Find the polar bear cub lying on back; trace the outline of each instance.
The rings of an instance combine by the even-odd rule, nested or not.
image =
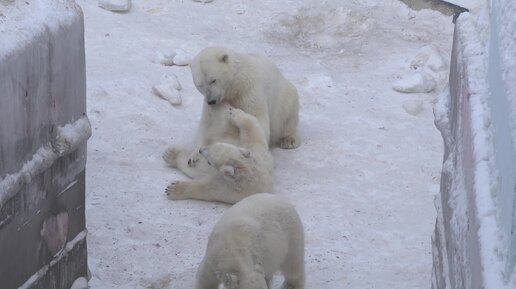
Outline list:
[[[239,202],[225,212],[213,229],[208,241],[206,252],[198,270],[196,289],[211,289],[218,288],[218,284],[223,283],[226,289],[269,289],[274,272],[280,270],[285,278],[283,289],[303,289],[305,280],[304,263],[304,236],[302,223],[294,207],[279,197],[274,195],[263,193],[248,197]]]
[[[166,192],[170,199],[196,199],[210,201],[219,201],[229,203],[235,203],[247,196],[257,193],[272,191],[273,182],[273,158],[268,149],[268,142],[258,121],[255,117],[227,104],[220,104],[225,106],[225,110],[220,112],[226,115],[227,122],[238,129],[239,139],[239,146],[230,143],[218,142],[200,148],[199,152],[215,170],[206,171],[206,175],[193,180],[174,182],[167,187]]]

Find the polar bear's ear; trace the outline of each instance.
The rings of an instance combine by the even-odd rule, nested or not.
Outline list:
[[[225,63],[229,62],[228,61],[229,55],[227,53],[223,53],[221,54],[220,54],[218,58],[220,62]]]
[[[239,149],[244,157],[247,158],[249,158],[251,154],[249,150],[244,148],[239,148]]]
[[[239,284],[239,282],[238,277],[234,274],[226,273],[223,278],[223,281],[225,288],[238,288]]]
[[[224,177],[226,177],[233,178],[235,173],[235,168],[232,166],[226,165],[224,165],[220,167],[220,171],[223,173]]]

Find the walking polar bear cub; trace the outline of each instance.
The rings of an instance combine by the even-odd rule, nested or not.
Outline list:
[[[304,260],[304,236],[302,223],[294,207],[277,196],[265,193],[251,196],[242,200],[226,211],[214,227],[208,241],[206,252],[197,272],[196,289],[210,289],[217,288],[221,282],[228,289],[265,289],[270,288],[273,275],[278,269],[284,276],[285,280],[282,288],[289,289],[303,289],[305,281]]]
[[[273,158],[268,148],[268,144],[264,134],[256,118],[238,109],[232,108],[228,103],[223,103],[218,106],[219,112],[226,119],[220,119],[221,126],[227,127],[228,132],[233,130],[232,126],[238,129],[239,141],[239,146],[224,142],[218,142],[200,148],[199,152],[215,170],[208,171],[205,175],[193,180],[173,182],[165,189],[168,197],[175,200],[180,199],[196,199],[210,201],[219,201],[233,204],[252,194],[271,191],[273,184]]]

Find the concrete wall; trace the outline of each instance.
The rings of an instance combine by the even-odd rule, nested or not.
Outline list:
[[[432,288],[497,289],[516,288],[516,274],[514,268],[515,209],[514,140],[516,129],[514,115],[514,105],[516,98],[516,91],[510,88],[515,85],[508,77],[507,71],[514,71],[516,65],[501,61],[511,45],[499,45],[505,42],[516,43],[516,38],[502,39],[498,37],[502,31],[499,24],[513,18],[514,13],[506,13],[510,1],[499,1],[494,0],[482,15],[461,14],[456,23],[450,69],[450,94],[438,97],[434,110],[437,125],[443,137],[445,149],[441,182],[440,194],[436,200],[437,218],[433,239],[433,255]],[[513,50],[509,55],[516,56]]]
[[[0,1],[0,32],[2,43],[0,50],[0,278],[0,287],[4,289],[19,288],[69,288],[76,277],[87,276],[87,264],[85,222],[85,182],[86,140],[91,132],[86,129],[78,130],[80,137],[66,139],[66,135],[59,135],[61,126],[85,119],[86,105],[86,88],[83,16],[79,7],[72,1]]]

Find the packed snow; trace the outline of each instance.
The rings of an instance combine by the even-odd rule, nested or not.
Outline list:
[[[400,93],[392,90],[392,83],[406,74],[414,57],[423,48],[432,44],[448,65],[453,27],[451,18],[430,10],[412,11],[399,1],[315,1],[246,1],[134,0],[128,13],[115,13],[99,8],[96,1],[77,0],[84,10],[88,97],[88,111],[93,133],[88,143],[86,212],[87,216],[89,265],[92,277],[88,285],[97,289],[120,288],[193,288],[196,270],[202,258],[210,231],[228,205],[190,200],[168,201],[164,192],[168,182],[187,178],[161,161],[161,154],[170,145],[193,146],[200,115],[203,96],[194,88],[189,67],[163,65],[155,56],[162,52],[183,50],[187,60],[208,45],[221,45],[242,52],[265,54],[275,62],[283,73],[299,90],[301,104],[299,133],[302,143],[296,150],[275,149],[274,193],[288,198],[297,208],[305,227],[307,288],[429,288],[431,272],[431,236],[436,215],[433,200],[438,192],[442,159],[442,140],[433,123],[432,105],[435,97],[444,89],[447,80],[440,79],[431,93]],[[165,74],[176,75],[181,86],[182,104],[174,106],[154,95],[152,89]],[[278,275],[272,288],[278,288],[282,279]]]
[[[441,91],[446,82],[445,80],[448,75],[448,68],[438,49],[433,46],[425,46],[415,55],[410,64],[410,72],[409,72],[398,80],[393,83],[393,89],[400,92],[413,93],[421,92],[426,93],[436,90]],[[439,83],[441,87],[437,87]]]

